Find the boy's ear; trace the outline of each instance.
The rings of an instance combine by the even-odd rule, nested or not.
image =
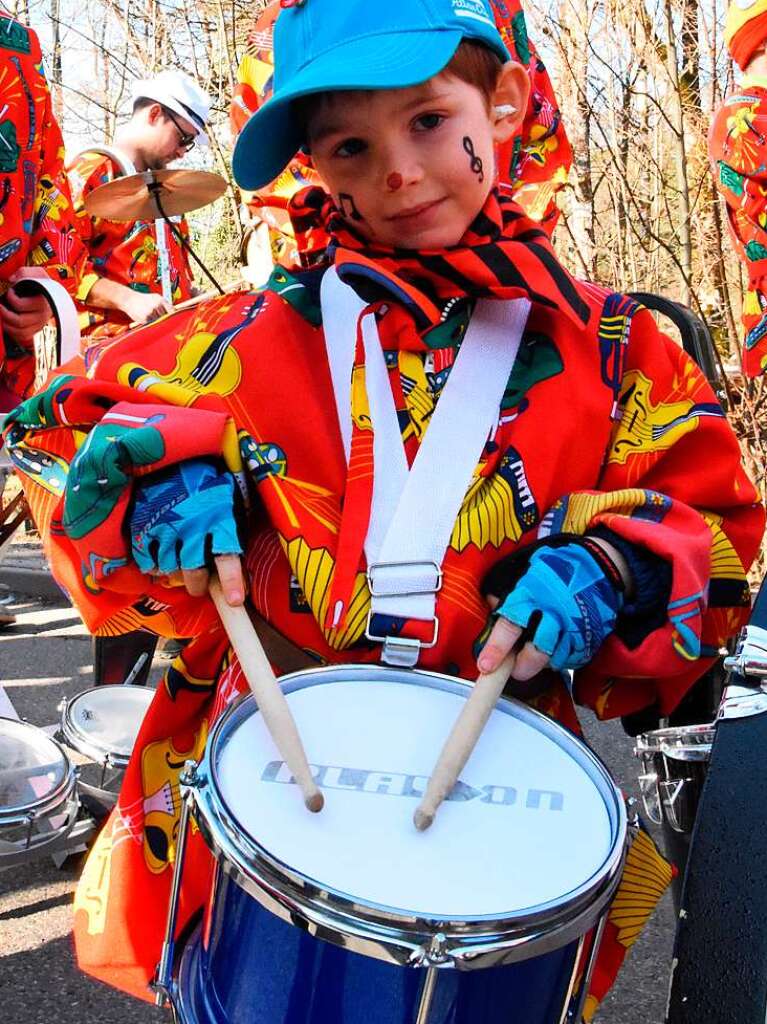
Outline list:
[[[530,88],[529,76],[524,66],[515,61],[508,61],[501,69],[491,101],[491,117],[494,121],[493,136],[496,144],[501,144],[509,140],[519,129],[525,116]]]

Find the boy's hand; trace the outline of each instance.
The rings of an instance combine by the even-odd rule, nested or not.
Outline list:
[[[606,563],[599,553],[580,543],[570,543],[557,547],[540,547],[532,556],[526,571],[509,595],[497,607],[497,621],[478,659],[478,669],[485,673],[493,671],[520,640],[525,631],[529,638],[517,654],[511,677],[524,682],[548,666],[559,671],[578,668],[589,662],[612,630],[623,603],[623,591],[619,574],[606,572]]]
[[[231,606],[238,606],[243,604],[245,599],[245,583],[240,555],[220,555],[214,557],[213,561],[226,602]],[[181,574],[182,582],[191,596],[200,597],[206,594],[209,586],[210,576],[209,570],[205,568],[182,570]]]
[[[215,563],[227,602],[233,605],[242,604],[246,595],[239,556],[241,552],[234,512],[234,481],[231,474],[221,471],[209,461],[194,459],[152,475],[136,484],[134,508],[130,520],[130,531],[133,557],[142,572],[174,577],[180,572],[184,584],[191,596],[203,596],[208,586],[208,565]]]

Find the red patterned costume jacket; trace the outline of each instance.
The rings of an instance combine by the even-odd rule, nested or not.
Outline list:
[[[221,296],[91,350],[87,377],[61,376],[14,412],[8,423],[8,449],[22,477],[57,577],[72,595],[91,631],[107,635],[143,628],[194,639],[166,674],[140,732],[118,804],[88,860],[75,902],[79,962],[88,972],[145,998],[160,953],[178,820],[178,777],[186,758],[200,756],[211,721],[246,687],[211,602],[144,577],[132,562],[124,526],[134,479],[189,457],[218,456],[238,477],[251,498],[245,559],[253,605],[282,633],[326,662],[377,662],[381,649],[363,636],[370,597],[362,561],[357,565],[346,619],[335,629],[326,619],[329,599],[344,517],[353,504],[326,353],[318,295],[323,269],[293,275],[278,267],[264,292]],[[558,264],[546,236],[512,202],[493,193],[460,247],[399,263],[393,255],[362,253],[349,230],[336,232],[335,266],[345,281],[378,303],[379,329],[407,453],[412,459],[452,366],[477,296],[531,299],[531,312],[497,420],[458,514],[437,599],[439,643],[422,654],[420,666],[475,678],[475,655],[491,624],[480,581],[497,560],[554,533],[582,534],[600,523],[630,542],[649,549],[672,566],[670,593],[652,620],[620,626],[575,680],[575,697],[605,719],[656,703],[666,715],[749,613],[745,572],[759,545],[765,519],[754,488],[741,470],[738,444],[708,384],[690,358],[658,330],[652,315],[631,299],[572,279]],[[589,1018],[670,878],[670,870],[643,832],[629,853],[629,869],[611,910],[587,1009]],[[191,837],[178,926],[184,927],[206,899],[212,859],[197,833]],[[549,673],[535,704],[577,729],[572,700],[560,677]],[[369,431],[363,387],[352,387],[351,415],[357,431]],[[155,798],[169,787],[173,809]]]
[[[88,293],[99,278],[108,278],[140,292],[161,294],[162,290],[159,256],[154,221],[119,222],[89,216],[84,208],[84,200],[94,189],[120,176],[120,168],[110,157],[96,153],[84,153],[77,157],[69,168],[79,231],[87,248],[88,256],[77,293],[81,332],[90,344],[98,339],[115,335],[125,330],[130,322],[121,310],[108,310],[89,306],[87,302]],[[193,279],[187,254],[175,237],[167,230],[173,304],[188,299],[193,295]],[[185,219],[178,219],[175,226],[188,238],[188,227]]]
[[[739,90],[727,97],[715,113],[709,135],[709,154],[717,188],[726,205],[731,241],[744,266],[748,283],[742,310],[744,371],[751,377],[761,374],[767,367],[767,80],[746,75]]]
[[[4,292],[11,275],[24,266],[43,267],[53,280],[62,283],[74,296],[79,266],[85,254],[74,224],[72,201],[63,163],[64,149],[60,130],[52,111],[50,93],[43,72],[40,45],[34,31],[0,12],[0,295]],[[30,390],[35,378],[34,353],[3,342],[0,336],[0,409],[11,408],[7,393],[22,397]]]

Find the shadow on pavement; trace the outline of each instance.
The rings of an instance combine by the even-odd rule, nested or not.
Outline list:
[[[28,951],[0,958],[0,1004],[3,1008],[2,1018],[10,1024],[41,1024],[48,1021],[57,1024],[85,1024],[90,1021],[106,1024],[160,1024],[168,1019],[164,1013],[152,1006],[126,996],[88,978],[76,969],[70,936],[65,936]]]

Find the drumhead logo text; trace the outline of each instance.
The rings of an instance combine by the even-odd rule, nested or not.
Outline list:
[[[323,789],[347,790],[370,794],[414,798],[422,798],[429,778],[419,775],[354,768],[312,764],[310,768],[317,785]],[[564,794],[558,791],[530,788],[520,791],[516,787],[495,785],[472,786],[459,780],[445,800],[456,802],[477,801],[484,804],[507,807],[516,806],[531,810],[562,811],[564,806]],[[265,782],[283,784],[295,784],[295,780],[284,761],[271,761],[264,768],[260,779]]]

